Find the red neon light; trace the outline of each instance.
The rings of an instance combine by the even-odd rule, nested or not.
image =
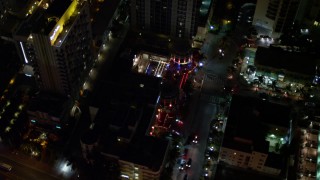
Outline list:
[[[181,90],[182,86],[182,85],[184,81],[185,74],[183,74],[183,76],[181,80],[180,84],[179,88],[180,87]]]

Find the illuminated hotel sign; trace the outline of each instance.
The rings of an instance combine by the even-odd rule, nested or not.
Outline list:
[[[50,37],[51,42],[55,37],[55,36],[58,31],[60,27],[60,25],[58,25],[54,30],[51,36]]]

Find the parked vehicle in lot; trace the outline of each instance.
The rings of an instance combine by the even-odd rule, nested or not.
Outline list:
[[[11,171],[12,167],[11,165],[1,162],[0,163],[0,168],[7,171]]]

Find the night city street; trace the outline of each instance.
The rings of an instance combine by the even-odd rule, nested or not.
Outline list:
[[[40,180],[44,179],[87,180],[249,180],[316,180],[320,179],[319,152],[320,130],[320,60],[320,5],[319,1],[297,0],[266,1],[262,0],[83,0],[31,0],[27,1],[9,0],[0,0],[0,179],[11,180]]]

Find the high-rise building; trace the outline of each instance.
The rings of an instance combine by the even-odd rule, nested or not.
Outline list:
[[[18,43],[20,51],[26,63],[33,67],[35,77],[41,90],[60,94],[68,96],[77,97],[81,86],[93,63],[92,50],[92,39],[89,12],[90,12],[88,2],[83,0],[63,1],[57,0],[44,3],[43,1],[34,4],[27,18],[14,33],[13,37]]]
[[[253,25],[261,28],[264,35],[268,35],[277,39],[283,32],[292,27],[294,22],[304,15],[304,11],[303,11],[306,7],[307,3],[304,3],[304,0],[272,0],[268,1],[262,0],[257,0],[256,8],[253,20]]]
[[[310,31],[310,34],[312,34],[312,38],[319,41],[320,39],[320,1],[316,0],[312,0],[310,1],[306,1],[309,3],[305,6],[308,7],[302,10],[304,10],[303,15],[304,13],[304,16],[299,18],[298,21],[299,24],[306,30]]]
[[[185,38],[189,39],[196,34],[197,27],[201,4],[202,0],[131,0],[131,22],[132,28],[138,31],[144,31],[157,33],[166,35],[175,38]]]

